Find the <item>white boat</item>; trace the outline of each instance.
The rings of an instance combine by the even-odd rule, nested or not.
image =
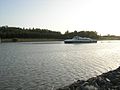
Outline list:
[[[89,38],[83,37],[75,36],[71,39],[68,39],[64,40],[64,43],[97,43],[97,41],[98,40]]]

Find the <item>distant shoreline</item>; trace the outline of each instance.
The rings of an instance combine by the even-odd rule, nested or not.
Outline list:
[[[14,38],[12,39],[1,39],[0,42],[39,42],[43,41],[41,42],[46,41],[64,41],[64,39],[41,39],[37,38],[39,39],[29,38]],[[107,41],[108,40],[109,42],[109,39],[100,39],[96,41]],[[118,39],[114,39],[112,40],[116,40]]]
[[[27,39],[21,38],[23,39],[19,38],[16,38],[12,39],[1,39],[1,42],[34,42],[47,41],[63,41],[65,39],[35,39],[29,38],[31,39]]]

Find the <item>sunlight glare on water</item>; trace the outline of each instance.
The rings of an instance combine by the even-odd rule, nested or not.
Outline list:
[[[59,42],[44,42],[40,43],[40,42],[20,43],[1,43],[0,46],[0,89],[5,90],[14,90],[18,89],[29,90],[52,90],[50,89],[54,87],[54,89],[64,85],[67,85],[79,79],[87,79],[94,76],[99,75],[102,73],[112,70],[116,68],[120,65],[120,41],[98,41],[98,43],[84,44],[65,44],[61,41],[57,41]]]

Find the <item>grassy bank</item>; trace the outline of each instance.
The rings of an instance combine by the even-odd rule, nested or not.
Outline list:
[[[31,39],[21,38],[14,38],[12,39],[2,39],[1,42],[34,42],[47,41],[63,41],[63,39],[35,39],[29,38]]]

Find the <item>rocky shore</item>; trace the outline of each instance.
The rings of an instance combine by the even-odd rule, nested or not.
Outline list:
[[[110,71],[106,73],[104,73],[101,75],[94,77],[91,78],[85,81],[86,80],[79,80],[76,82],[75,82],[72,84],[68,86],[63,87],[56,90],[120,90],[120,67],[115,70],[111,71]]]

